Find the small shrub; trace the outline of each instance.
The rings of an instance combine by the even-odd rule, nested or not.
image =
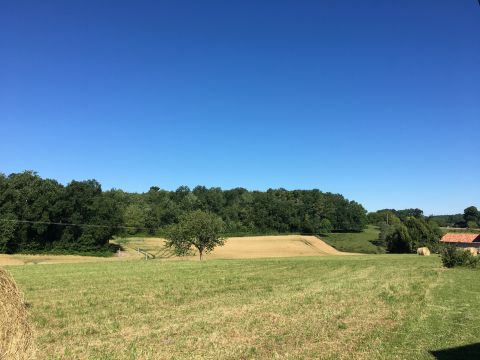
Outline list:
[[[480,261],[479,258],[474,256],[469,252],[462,249],[459,249],[454,246],[446,246],[441,252],[441,257],[443,265],[448,268],[451,268],[459,266],[464,266],[474,268],[478,266]]]
[[[478,224],[474,221],[468,221],[466,225],[468,227],[466,228],[474,229],[478,227]]]

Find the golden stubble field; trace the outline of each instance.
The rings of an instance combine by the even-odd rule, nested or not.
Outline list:
[[[315,256],[322,256],[331,255],[340,256],[353,254],[338,251],[315,236],[291,235],[280,235],[278,236],[259,236],[233,237],[227,238],[224,246],[216,248],[213,252],[206,255],[204,259],[240,259],[286,257]],[[18,254],[12,255],[0,254],[0,265],[19,265],[42,264],[69,263],[94,262],[117,261],[139,259],[144,256],[137,253],[135,249],[140,248],[154,255],[160,259],[179,260],[165,246],[165,240],[161,238],[147,237],[129,237],[115,240],[125,249],[119,254],[122,256],[104,257],[81,256],[75,255],[28,255]],[[189,259],[194,257],[185,257]]]
[[[264,236],[234,237],[228,238],[224,246],[216,249],[211,253],[206,255],[206,258],[217,259],[265,258],[274,257],[322,256],[329,255],[352,255],[338,251],[315,236],[289,235],[284,236]]]

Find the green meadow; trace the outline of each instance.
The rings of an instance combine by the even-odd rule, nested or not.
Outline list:
[[[35,329],[38,359],[347,359],[453,359],[460,350],[464,359],[477,358],[480,339],[480,271],[467,269],[443,269],[438,256],[422,257],[414,255],[365,255],[351,256],[243,260],[175,261],[136,261],[43,265],[13,266],[7,267],[24,293]]]
[[[377,226],[369,225],[363,232],[343,232],[326,234],[321,236],[321,239],[338,250],[346,252],[365,253],[370,253],[374,254],[379,253],[385,253],[385,248],[377,245],[379,234],[380,232]]]

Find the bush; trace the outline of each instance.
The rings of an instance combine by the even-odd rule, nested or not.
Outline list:
[[[403,222],[394,226],[384,225],[381,229],[380,239],[384,238],[387,245],[387,250],[392,253],[411,253],[420,247],[427,247],[433,252],[437,253],[441,236],[441,232],[436,223],[431,221],[429,222],[412,216],[404,218]]]
[[[468,227],[466,228],[474,229],[478,227],[478,224],[474,221],[468,221],[466,225]]]
[[[409,253],[413,252],[413,242],[411,237],[406,226],[402,224],[398,224],[386,235],[386,240],[387,248],[388,252],[393,253]]]
[[[446,246],[441,252],[441,257],[443,265],[448,268],[451,268],[459,266],[464,266],[468,267],[475,268],[479,265],[480,259],[476,257],[469,252],[462,249],[457,248],[454,246]]]

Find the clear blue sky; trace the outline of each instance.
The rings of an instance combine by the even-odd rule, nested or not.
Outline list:
[[[461,212],[468,205],[480,206],[480,10],[477,0],[369,1],[348,0],[288,1],[47,1],[0,0],[0,172],[8,173],[31,169],[65,183],[73,179],[97,178],[105,189],[114,187],[137,192],[147,191],[152,184],[171,190],[183,184],[260,189],[283,187],[338,192],[363,204],[367,209],[420,207],[428,214]]]

